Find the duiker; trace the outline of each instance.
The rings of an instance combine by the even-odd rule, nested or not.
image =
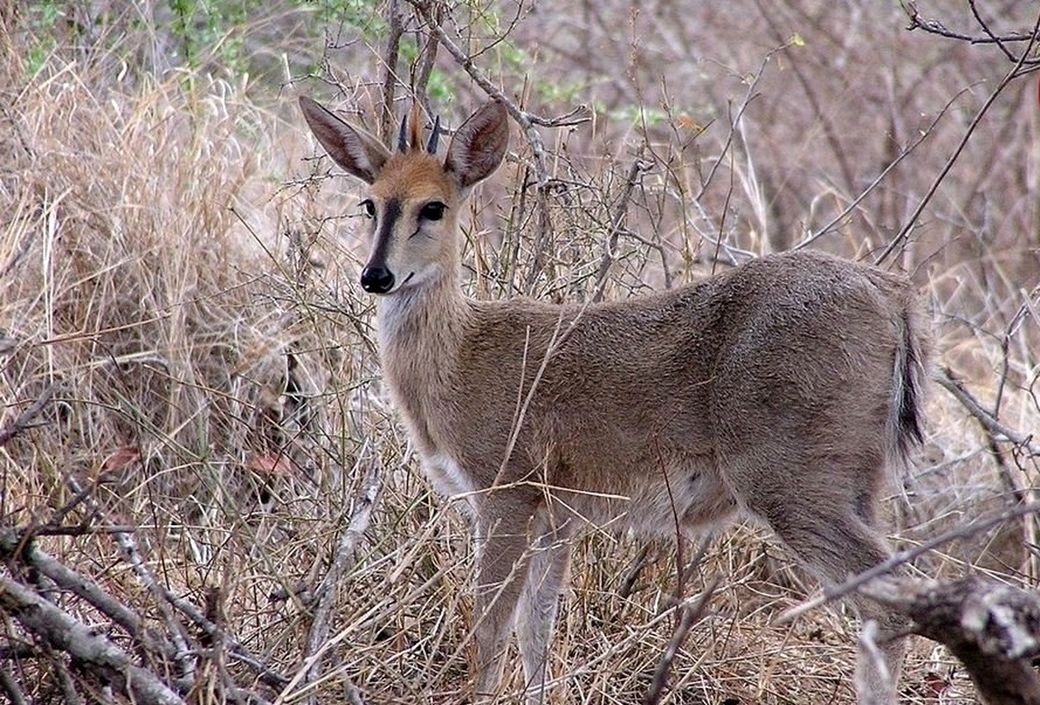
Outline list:
[[[373,250],[359,280],[364,290],[378,296],[378,334],[384,378],[433,486],[444,495],[465,497],[476,535],[476,691],[481,697],[497,691],[510,630],[517,634],[530,704],[540,702],[545,692],[547,653],[573,534],[588,521],[674,537],[676,519],[690,533],[742,513],[767,523],[796,558],[825,581],[838,581],[872,566],[890,555],[877,527],[876,504],[888,467],[902,461],[921,436],[921,404],[927,346],[926,328],[911,284],[903,277],[823,254],[802,252],[763,257],[690,286],[617,303],[557,306],[530,300],[477,301],[462,294],[458,221],[468,191],[498,168],[508,144],[507,111],[498,103],[488,102],[459,127],[442,158],[436,154],[437,128],[424,146],[419,125],[403,121],[397,146],[390,151],[366,131],[347,124],[311,99],[299,100],[310,129],[338,165],[369,185],[362,206],[369,219]],[[871,601],[854,596],[861,618],[877,620],[885,665],[862,664],[872,703],[896,701],[903,621]]]

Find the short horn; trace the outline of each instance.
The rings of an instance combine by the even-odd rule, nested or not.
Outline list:
[[[399,131],[398,150],[403,153],[408,151],[407,140],[407,111],[402,117]]]
[[[436,154],[438,146],[438,142],[440,130],[440,119],[438,114],[435,119],[431,134],[426,147],[426,151],[430,154]]]

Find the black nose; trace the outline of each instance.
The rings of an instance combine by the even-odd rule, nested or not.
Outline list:
[[[393,288],[395,280],[393,275],[389,270],[384,267],[374,267],[370,266],[363,269],[360,281],[362,288],[367,292],[377,294],[384,294],[388,292]]]

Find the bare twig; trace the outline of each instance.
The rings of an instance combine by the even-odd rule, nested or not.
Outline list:
[[[11,676],[5,664],[4,667],[0,667],[0,692],[5,695],[12,705],[30,705],[16,679]]]
[[[1026,48],[1017,62],[1005,75],[994,89],[975,115],[954,151],[950,156],[896,237],[890,242],[876,259],[875,264],[882,264],[910,234],[924,210],[964,150],[981,121],[997,98],[1012,81],[1020,76],[1020,72],[1035,42],[1040,26],[1040,13],[1038,15]]]
[[[623,600],[629,597],[640,575],[647,565],[652,543],[648,542],[644,543],[637,555],[630,563],[626,570],[617,594]]]
[[[114,621],[149,651],[159,651],[165,658],[173,658],[175,654],[174,646],[149,628],[138,614],[106,592],[100,585],[70,569],[48,554],[31,543],[26,543],[18,531],[11,529],[0,529],[0,557],[6,561],[19,559],[49,578],[59,587],[79,597]]]
[[[597,270],[591,301],[598,302],[602,299],[611,266],[617,258],[616,252],[618,240],[625,220],[630,200],[640,176],[650,166],[642,159],[646,145],[641,146],[630,167],[622,193],[617,203],[611,220],[610,231],[604,245],[604,251]]]
[[[417,63],[417,71],[413,67],[412,89],[418,101],[428,116],[432,116],[434,112],[430,106],[427,88],[435,65],[439,44],[437,33],[429,33],[421,49]],[[437,3],[434,12],[434,19],[439,24],[442,18],[443,8],[442,3]]]
[[[643,705],[657,705],[663,696],[672,664],[690,630],[703,616],[706,610],[707,604],[717,587],[717,580],[700,594],[693,604],[684,604],[678,607],[681,616],[677,621],[668,645],[658,661],[651,684],[643,700]]]
[[[968,90],[964,89],[953,96],[943,107],[925,130],[921,131],[918,137],[907,147],[900,152],[878,175],[865,189],[850,202],[848,206],[814,233],[810,234],[792,249],[798,250],[807,247],[823,236],[836,228],[857,208],[862,201],[880,185],[892,170],[897,166],[931,135],[938,123],[945,115],[954,102]]]
[[[984,35],[971,35],[949,29],[941,21],[922,17],[917,9],[915,2],[902,2],[903,8],[909,19],[908,31],[919,29],[929,33],[948,38],[965,41],[971,44],[998,44],[1007,53],[1004,44],[1035,41],[1038,37],[1036,30],[1032,34],[1020,32],[1009,32],[999,35],[992,33],[986,25],[982,23],[975,8],[975,2],[968,3],[984,31]],[[1008,56],[1013,61],[1017,60],[1012,56]]]
[[[34,402],[7,425],[0,429],[0,448],[19,434],[33,427],[35,418],[45,409],[52,399],[58,387],[58,383],[51,383]]]
[[[987,411],[973,395],[967,391],[959,380],[955,379],[951,371],[944,367],[933,375],[933,379],[954,396],[970,414],[976,418],[989,434],[998,438],[1003,438],[1021,448],[1034,457],[1040,457],[1040,445],[1033,441],[1033,434],[1027,435],[1015,431],[999,421],[994,415]]]
[[[878,626],[876,621],[868,620],[862,627],[859,636],[858,648],[860,655],[855,676],[856,692],[862,695],[858,705],[889,705],[884,693],[891,683],[886,683],[880,688],[873,687],[875,684],[867,679],[867,675],[872,670],[874,674],[882,674],[885,681],[890,681],[892,676],[878,643]]]
[[[382,114],[380,122],[380,136],[384,142],[389,142],[393,135],[396,112],[394,107],[395,91],[398,80],[398,73],[397,69],[399,57],[400,41],[404,31],[404,13],[400,5],[400,0],[389,0],[387,7],[388,33],[386,48],[383,58],[384,74],[382,89]]]
[[[736,112],[732,117],[722,149],[710,168],[700,187],[699,191],[693,198],[693,202],[699,202],[711,184],[718,169],[729,152],[732,145],[734,136],[746,110],[757,97],[756,89],[764,73],[766,67],[771,60],[773,56],[789,47],[791,43],[786,43],[767,52],[763,57],[758,68],[747,85],[745,94]]]
[[[288,677],[280,673],[269,666],[216,624],[205,616],[199,608],[190,602],[175,595],[167,589],[163,588],[163,596],[166,601],[183,614],[198,628],[210,638],[222,640],[227,646],[232,656],[246,665],[257,674],[261,682],[271,687],[280,689],[286,686],[290,681]]]
[[[61,694],[64,705],[83,705],[83,700],[80,696],[62,656],[50,645],[46,644],[44,648],[47,654],[49,663]]]
[[[6,666],[0,667],[0,691],[6,695],[12,705],[29,705],[29,702],[18,684],[11,675]]]
[[[488,96],[502,104],[513,119],[521,128],[533,155],[536,180],[536,206],[538,210],[538,232],[535,239],[532,263],[527,279],[527,291],[531,291],[535,282],[541,273],[545,253],[549,247],[552,231],[552,223],[548,195],[550,176],[544,143],[535,126],[558,127],[580,124],[589,120],[585,106],[580,106],[566,115],[554,118],[541,117],[523,110],[476,67],[473,60],[445,31],[437,17],[432,13],[428,3],[421,0],[407,0],[417,10],[440,43],[456,62]]]
[[[180,678],[186,682],[194,681],[195,665],[195,657],[185,638],[183,627],[172,610],[163,598],[165,591],[140,552],[135,535],[129,532],[115,532],[111,534],[140,582],[156,599],[156,604],[167,625],[169,636],[175,648],[173,659],[180,671]],[[66,474],[66,483],[79,495],[84,492],[84,487],[72,474]],[[93,497],[87,496],[86,501],[99,516],[103,516],[103,510]]]

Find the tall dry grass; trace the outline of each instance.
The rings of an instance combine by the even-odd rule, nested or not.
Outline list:
[[[83,38],[63,29],[37,72],[24,59],[44,37],[26,18],[6,14],[0,70],[0,428],[51,387],[56,398],[34,426],[0,449],[0,523],[21,526],[46,523],[71,499],[70,479],[91,486],[104,518],[77,504],[63,523],[131,524],[154,571],[171,590],[202,605],[215,587],[229,631],[279,671],[298,674],[312,615],[300,591],[318,583],[349,520],[355,494],[372,467],[381,468],[381,493],[370,527],[336,594],[330,636],[331,671],[319,684],[286,690],[282,703],[317,694],[336,701],[349,680],[372,702],[456,702],[462,695],[469,651],[471,558],[465,522],[432,494],[381,390],[369,301],[353,284],[366,245],[354,233],[354,184],[329,174],[292,107],[294,91],[320,95],[377,123],[383,46],[359,33],[326,48],[291,5],[277,5],[238,30],[263,61],[265,81],[251,82],[213,59],[191,68],[177,61],[161,3],[142,4],[147,28]],[[519,65],[491,49],[478,63],[537,113],[562,114],[578,101],[598,106],[592,124],[544,133],[550,154],[552,235],[539,254],[530,149],[517,134],[509,162],[475,198],[465,223],[468,287],[479,296],[588,297],[634,160],[643,155],[605,295],[610,299],[686,282],[748,254],[789,247],[838,212],[964,87],[970,88],[917,151],[820,246],[854,256],[877,251],[920,197],[981,97],[973,82],[999,74],[1000,56],[899,33],[898,11],[811,1],[690,8],[663,0],[633,9],[618,3],[576,3],[566,8],[522,8],[508,44],[521,53]],[[1036,116],[1023,85],[1001,103],[927,213],[927,226],[903,260],[934,300],[941,354],[989,405],[999,396],[1001,421],[1028,434],[1040,427],[1037,307]],[[787,626],[772,620],[815,588],[762,531],[744,524],[716,536],[685,588],[692,594],[719,580],[709,616],[696,626],[676,661],[671,703],[774,703],[851,702],[852,619],[839,610],[821,610]],[[640,699],[671,633],[674,546],[593,532],[580,543],[553,653],[554,702],[613,703]],[[937,388],[930,399],[927,448],[887,502],[895,540],[911,544],[1035,490],[1037,465],[993,442],[953,399]],[[1009,581],[1036,586],[1031,523],[1025,522],[925,555],[918,567],[935,577],[976,568]],[[156,608],[107,533],[40,537],[45,548],[157,618]],[[906,667],[906,702],[971,703],[952,658],[918,642]],[[456,125],[481,95],[443,53],[437,63],[455,98],[441,104],[447,123]],[[11,666],[37,702],[60,702],[57,682],[40,661]],[[454,9],[460,27],[472,23],[471,50],[508,24],[512,9],[498,7],[501,23],[478,23],[488,8],[471,3]],[[309,39],[319,76],[305,79],[294,60]],[[280,61],[277,42],[282,41],[292,85],[269,78]],[[797,33],[801,41],[762,64],[762,57]],[[25,636],[7,619],[4,637],[18,643]],[[748,108],[736,130],[728,127],[743,102]],[[517,664],[508,687],[522,686]]]

